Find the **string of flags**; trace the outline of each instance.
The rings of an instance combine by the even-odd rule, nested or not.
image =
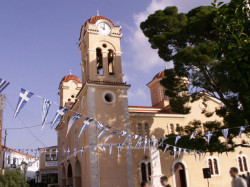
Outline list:
[[[115,128],[109,125],[104,126],[104,125],[101,121],[97,121],[93,119],[86,116],[81,128],[78,138],[80,138],[91,122],[95,122],[96,128],[101,131],[97,134],[97,139],[99,139],[105,135],[110,129],[115,129],[105,137],[104,143],[101,147],[104,150],[106,150],[104,145],[110,138],[119,132],[119,138],[126,136],[124,143],[116,143],[118,153],[120,153],[120,148],[128,142],[128,144],[132,149],[132,140],[139,138],[134,148],[140,149],[143,143],[144,145],[143,150],[144,148],[144,153],[148,145],[149,149],[152,145],[153,148],[158,141],[155,144],[155,140],[149,139],[146,135],[145,139],[141,136],[122,130],[118,128]],[[76,121],[84,116],[84,115],[61,106],[57,110],[54,118],[51,123],[51,129],[55,129],[60,119],[66,112],[70,110],[75,114],[70,118],[66,135],[66,138],[71,128]],[[19,96],[18,101],[14,114],[14,119],[19,114],[21,110],[27,103],[31,98],[35,94],[25,89],[21,88]],[[47,99],[37,95],[36,96],[43,99],[42,114],[42,128],[45,126],[50,107],[53,102]],[[0,93],[8,87],[10,83],[0,78]],[[205,134],[207,142],[209,143],[213,134],[213,131],[206,131]],[[176,157],[177,147],[170,145],[166,145],[165,150],[164,148],[163,155],[167,149],[172,146],[174,153],[174,157]],[[222,129],[222,133],[225,139],[227,139],[229,131],[229,127],[225,129]],[[248,126],[239,126],[239,138]],[[175,146],[182,137],[180,134],[175,137]],[[178,148],[178,157],[180,156],[181,150],[185,154],[186,150],[185,148]],[[194,138],[198,134],[193,132],[190,136],[190,140]],[[162,146],[164,141],[168,137],[164,137],[160,143],[158,147]],[[71,151],[69,147],[65,152],[69,155]],[[111,154],[113,144],[109,148],[109,153]],[[77,151],[77,148],[74,148],[74,155]],[[81,148],[80,152],[83,153],[84,149],[85,148]],[[196,158],[196,151],[193,151],[195,155]]]

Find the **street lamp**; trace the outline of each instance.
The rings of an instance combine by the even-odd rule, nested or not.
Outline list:
[[[39,183],[39,176],[40,172],[38,171],[36,171],[37,183]]]

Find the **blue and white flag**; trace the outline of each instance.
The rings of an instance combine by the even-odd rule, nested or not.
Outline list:
[[[123,145],[130,139],[132,135],[130,134],[128,134],[125,140],[122,144]]]
[[[75,146],[74,151],[74,157],[77,158],[77,148]]]
[[[68,111],[68,109],[61,106],[60,106],[56,113],[56,114],[52,122],[51,127],[51,128],[55,129],[56,127],[57,120],[58,122],[61,117],[62,116]]]
[[[143,143],[142,139],[144,138],[140,137],[135,147],[137,147],[139,149],[140,148],[142,143]]]
[[[68,127],[66,136],[66,138],[72,126],[76,120],[80,119],[83,115],[79,113],[76,112],[70,119],[68,125]]]
[[[117,144],[117,151],[119,155],[120,153],[120,149],[122,145],[123,144]]]
[[[151,149],[151,139],[148,139],[148,145],[150,151]]]
[[[26,90],[22,88],[21,87],[20,95],[19,93],[19,98],[16,108],[14,115],[14,119],[15,118],[23,107],[29,100],[33,95],[33,93]]]
[[[182,150],[183,149],[179,147],[178,150],[178,158],[179,158]]]
[[[58,161],[58,150],[57,148],[55,152],[56,154],[56,158]]]
[[[86,129],[93,120],[92,118],[87,117],[84,121],[82,125],[81,131],[80,132],[78,138],[80,138],[82,134]]]
[[[164,137],[163,139],[162,137],[160,144],[159,143],[158,147],[161,147],[166,139],[168,139],[168,137]]]
[[[198,133],[192,133],[190,137],[190,140],[194,138],[197,134]]]
[[[0,78],[0,94],[10,83],[6,81],[5,80]]]
[[[49,150],[50,154],[50,158],[51,158],[53,149],[51,149]]]
[[[131,152],[131,151],[133,143],[130,141],[128,145],[129,149],[130,154]]]
[[[171,146],[167,144],[162,154],[163,156],[164,154],[166,151],[166,150]]]
[[[111,137],[112,136],[121,130],[117,129],[113,131],[105,138],[104,143],[106,143]]]
[[[119,136],[119,138],[127,134],[127,132],[123,130],[122,130]]]
[[[67,157],[71,156],[70,155],[70,153],[71,151],[69,147],[67,150]]]
[[[209,143],[213,133],[213,131],[208,131],[204,134],[206,134],[208,145]]]
[[[45,159],[46,161],[46,155],[47,151],[48,150],[44,149],[44,153]],[[24,151],[23,149],[22,154]]]
[[[222,133],[225,139],[227,139],[228,135],[228,133],[229,129],[227,127],[226,129],[222,129]]]
[[[100,131],[97,138],[98,139],[100,138],[112,127],[108,125]]]
[[[106,149],[105,145],[103,145],[99,146],[103,149],[104,152]]]
[[[186,152],[186,147],[185,149],[184,147],[183,152],[182,158],[183,158]]]
[[[84,148],[85,147],[81,147],[80,151],[81,157],[83,156]]]
[[[247,126],[242,126],[240,128],[239,135],[238,135],[240,139],[242,133],[245,131],[246,127]]]
[[[47,118],[48,112],[52,103],[52,102],[44,98],[43,100],[42,115],[42,130],[43,128]]]
[[[109,153],[111,156],[112,150],[112,144],[109,144]]]
[[[193,150],[189,149],[189,153],[191,156],[192,151]]]
[[[145,136],[144,143],[144,152],[145,154],[145,150],[147,145],[147,136]]]
[[[97,129],[101,129],[105,126],[104,125],[102,122],[98,121],[96,121]]]
[[[177,137],[176,135],[175,144],[176,145],[179,140],[182,136],[178,135]]]
[[[194,151],[195,160],[196,158],[196,151],[194,149],[193,153]]]
[[[198,151],[199,159],[200,161],[201,157],[201,151]]]
[[[174,160],[176,156],[176,150],[177,150],[176,146],[173,146],[174,156]]]
[[[138,138],[140,136],[138,135],[133,135],[133,138],[134,140]]]

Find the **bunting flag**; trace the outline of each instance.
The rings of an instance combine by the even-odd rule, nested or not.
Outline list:
[[[176,135],[175,144],[175,146],[181,137],[179,134],[177,137]]]
[[[199,159],[200,161],[201,157],[201,153],[202,152],[198,151]]]
[[[87,117],[84,121],[82,125],[81,131],[80,132],[78,138],[80,138],[82,134],[86,129],[93,120],[92,118]]]
[[[77,158],[77,148],[75,146],[74,151],[74,157]]]
[[[142,137],[140,137],[135,147],[137,147],[139,149],[141,147],[142,141]]]
[[[144,152],[145,154],[145,150],[147,145],[147,135],[144,140]]]
[[[184,147],[183,152],[182,158],[183,158],[186,152],[186,147],[185,149]]]
[[[120,153],[120,149],[122,145],[123,144],[117,144],[117,151],[119,155]]]
[[[239,135],[238,135],[240,139],[242,133],[245,131],[246,127],[247,126],[242,126],[240,128]]]
[[[58,160],[58,149],[56,149],[56,160]]]
[[[66,138],[72,126],[76,120],[80,119],[83,115],[79,113],[76,112],[70,119],[68,125],[68,127],[66,136]]]
[[[151,149],[151,139],[148,139],[148,145],[150,151]]]
[[[128,134],[125,140],[122,144],[123,145],[130,139],[132,135],[130,134]]]
[[[49,150],[50,154],[50,158],[53,158],[51,157],[52,155],[52,151],[54,150],[51,149]]]
[[[227,139],[228,135],[228,133],[229,129],[227,127],[226,129],[222,129],[222,133],[225,139]]]
[[[209,143],[213,133],[213,131],[208,131],[204,134],[206,134],[208,145]]]
[[[52,102],[44,98],[43,100],[42,115],[42,130],[43,128],[47,118],[48,112],[52,103]]]
[[[56,113],[56,114],[51,124],[51,128],[55,129],[56,125],[56,124],[59,120],[61,117],[62,116],[68,111],[68,109],[61,106],[60,106]]]
[[[105,138],[104,143],[106,143],[111,137],[112,136],[121,130],[117,129],[112,132]]]
[[[97,129],[101,129],[105,126],[104,125],[102,122],[98,121],[96,121]]]
[[[134,140],[138,138],[140,136],[138,135],[133,135],[133,138]]]
[[[161,147],[166,139],[168,139],[168,137],[164,137],[163,139],[162,137],[160,144],[159,143],[158,147]]]
[[[189,149],[189,153],[191,156],[192,151],[193,150]]]
[[[163,152],[162,157],[166,151],[166,150],[171,146],[167,144]]]
[[[109,153],[111,156],[112,150],[112,144],[109,144]]]
[[[178,158],[179,158],[182,150],[183,149],[179,147],[178,150]]]
[[[83,156],[84,148],[85,147],[81,147],[80,151],[81,157]]]
[[[173,146],[174,156],[174,160],[176,156],[176,148],[177,150],[176,146]]]
[[[70,148],[68,148],[67,151],[67,159],[70,155]]]
[[[0,94],[10,83],[6,81],[5,80],[0,78]]]
[[[108,125],[100,131],[97,138],[98,139],[100,138],[112,127]]]
[[[119,138],[127,134],[127,132],[123,130],[122,130],[119,136]]]
[[[26,90],[24,89],[22,87],[19,95],[19,98],[16,108],[14,115],[14,118],[16,118],[16,117],[25,104],[26,104],[33,95],[33,93]]]
[[[196,151],[194,149],[193,153],[194,151],[195,160],[196,158]]]
[[[46,161],[46,155],[47,151],[48,150],[44,149],[44,155]],[[22,152],[23,152],[23,151],[22,150]]]
[[[129,151],[131,154],[131,151],[133,143],[130,141],[128,145],[129,147]]]
[[[194,138],[197,134],[198,133],[192,133],[190,137],[190,140]]]
[[[104,152],[106,150],[105,145],[103,145],[99,146],[103,149]]]

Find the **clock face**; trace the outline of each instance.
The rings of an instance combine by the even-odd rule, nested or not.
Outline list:
[[[101,34],[106,35],[110,34],[111,30],[111,27],[109,26],[110,25],[104,22],[102,22],[98,24],[97,27],[98,30]]]

